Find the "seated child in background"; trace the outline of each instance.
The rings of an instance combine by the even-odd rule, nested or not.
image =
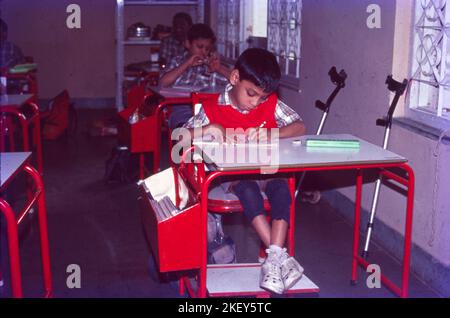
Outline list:
[[[213,52],[216,39],[214,33],[208,25],[204,24],[195,24],[189,29],[185,43],[187,51],[171,60],[165,69],[161,74],[160,82],[161,86],[165,87],[173,85],[193,87],[206,87],[210,85],[212,73],[216,72],[222,77],[222,81],[227,81],[230,72],[225,66],[221,65],[220,59],[218,54]],[[172,129],[182,126],[193,114],[191,105],[174,106],[169,120],[169,127]]]
[[[245,129],[260,127],[261,123],[265,122],[265,128],[279,128],[279,137],[283,138],[304,135],[305,127],[300,117],[296,112],[280,101],[275,93],[278,87],[281,74],[279,66],[274,55],[266,50],[255,48],[251,48],[242,53],[230,75],[230,83],[218,99],[205,102],[201,110],[184,125],[189,128],[192,136],[194,127],[203,127],[203,136],[219,129],[225,137],[225,128],[241,128]],[[280,294],[292,287],[301,278],[303,269],[297,261],[287,253],[284,247],[289,225],[290,207],[292,200],[286,179],[270,179],[262,183],[247,179],[234,182],[231,189],[239,199],[245,215],[255,229],[260,238],[266,246],[267,257],[261,268],[260,283],[261,288]],[[268,197],[271,207],[271,224],[269,224],[264,213],[262,189]],[[268,136],[261,128],[250,133],[249,138],[262,140]]]
[[[162,39],[161,42],[159,55],[160,63],[165,65],[175,57],[184,53],[185,49],[186,49],[184,45],[186,38],[187,33],[193,23],[190,15],[186,13],[182,12],[178,12],[172,19],[172,31],[170,35]]]
[[[8,27],[6,23],[0,18],[0,68],[9,68],[14,66],[25,62],[25,60],[21,50],[19,47],[8,41],[7,36],[8,38]]]

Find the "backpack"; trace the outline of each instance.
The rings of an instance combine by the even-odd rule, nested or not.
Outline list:
[[[125,183],[132,182],[135,178],[135,174],[137,174],[137,169],[138,165],[135,159],[136,159],[130,152],[127,147],[119,147],[121,146],[112,148],[110,156],[105,163],[105,167],[104,182],[107,183],[118,182]]]
[[[75,112],[73,108],[70,103],[70,98],[67,90],[64,90],[59,94],[51,101],[49,106],[49,110],[41,113],[40,116],[43,121],[42,130],[42,135],[45,140],[53,140],[57,139],[69,130],[69,126],[75,124],[70,120],[75,120]],[[72,129],[75,127],[71,127]]]
[[[224,234],[222,223],[221,216],[213,213],[208,213],[208,256],[208,264],[225,264],[236,263],[236,247],[234,242],[230,236]]]

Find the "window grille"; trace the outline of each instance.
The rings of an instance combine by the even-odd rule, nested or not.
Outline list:
[[[268,16],[267,21],[267,48],[276,55],[283,75],[282,83],[295,89],[299,88],[301,50],[301,20],[302,0],[268,0],[267,12]],[[222,1],[217,1],[217,46],[219,53],[228,60],[234,61],[247,46],[246,37],[247,31],[243,30],[244,22],[244,18],[247,16],[245,10],[258,10],[258,1],[254,1],[252,6],[248,4],[249,0],[226,0]]]
[[[409,101],[409,107],[443,119],[450,119],[450,44],[449,40],[450,34],[450,0],[416,0],[415,8],[414,33],[411,70],[412,78]]]

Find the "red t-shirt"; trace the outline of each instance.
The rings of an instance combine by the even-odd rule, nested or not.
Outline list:
[[[209,120],[210,124],[219,124],[225,128],[242,128],[245,130],[249,128],[257,128],[264,122],[266,122],[263,128],[278,128],[275,117],[275,112],[278,98],[276,94],[272,92],[265,101],[252,110],[245,114],[240,112],[232,107],[231,105],[218,105],[218,97],[204,101],[203,106],[205,112]]]

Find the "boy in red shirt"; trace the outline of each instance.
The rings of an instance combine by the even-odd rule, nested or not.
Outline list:
[[[225,128],[244,129],[261,127],[268,128],[279,128],[279,138],[298,136],[305,134],[305,127],[299,115],[285,104],[279,100],[275,92],[278,87],[281,76],[280,68],[274,55],[265,49],[251,48],[242,53],[230,75],[230,83],[222,94],[218,96],[217,100],[213,99],[205,102],[199,112],[183,126],[187,128],[203,127],[203,135],[215,134],[219,129],[225,137]],[[281,294],[293,286],[301,277],[303,269],[295,259],[288,255],[284,247],[289,225],[290,204],[292,200],[286,179],[269,179],[264,182],[246,179],[232,183],[231,190],[239,199],[244,209],[244,213],[267,248],[268,256],[261,268],[260,287],[275,293]],[[270,137],[265,129],[256,129],[247,137],[251,140],[264,140]],[[262,189],[268,197],[271,207],[271,225],[264,214]]]

